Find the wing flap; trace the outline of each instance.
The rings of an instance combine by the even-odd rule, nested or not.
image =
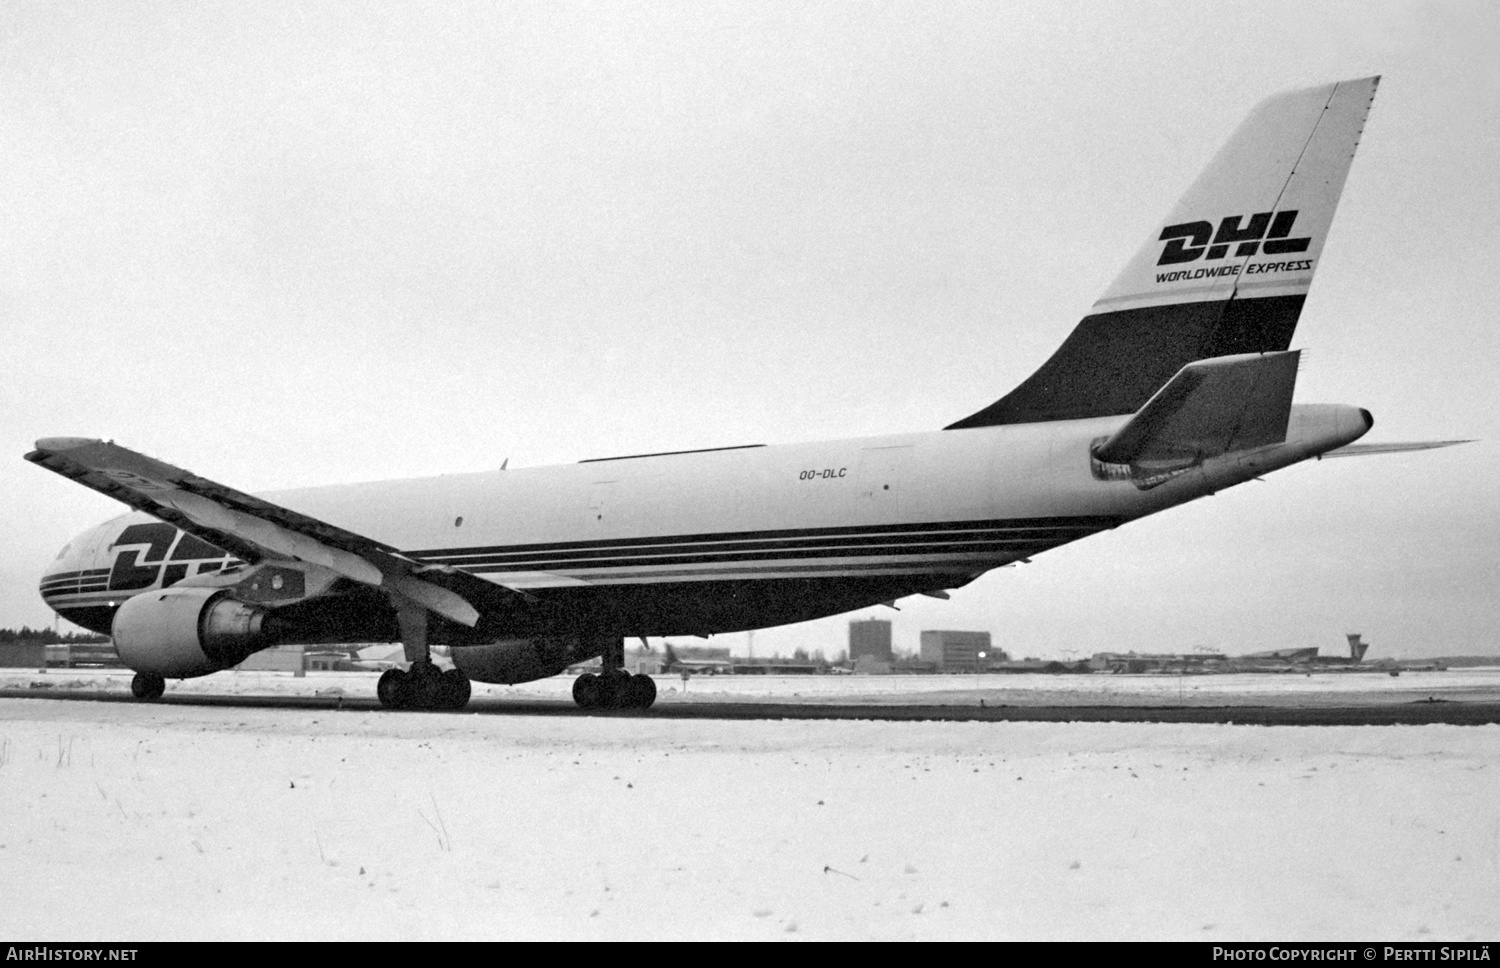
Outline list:
[[[1241,354],[1193,362],[1184,366],[1124,425],[1092,452],[1097,459],[1114,464],[1153,465],[1184,464],[1232,452],[1279,443],[1285,441],[1300,351],[1259,354]]]

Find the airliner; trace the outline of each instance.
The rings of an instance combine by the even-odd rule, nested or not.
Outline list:
[[[735,667],[732,661],[725,659],[702,659],[681,657],[669,642],[664,644],[664,655],[661,671],[667,674],[726,674],[734,672]]]
[[[989,571],[1312,458],[1441,444],[1354,445],[1372,426],[1371,414],[1354,406],[1292,403],[1300,351],[1289,349],[1378,83],[1371,77],[1284,92],[1257,105],[1053,355],[1003,398],[939,430],[851,440],[640,454],[547,467],[335,486],[253,495],[106,440],[73,436],[41,439],[25,458],[133,509],[72,539],[41,577],[42,598],[64,619],[111,636],[138,698],[159,699],[167,681],[232,668],[258,650],[285,643],[401,642],[409,667],[385,671],[375,690],[390,708],[454,710],[469,702],[472,681],[513,684],[547,677],[599,656],[602,672],[577,677],[572,696],[583,709],[646,709],[657,695],[652,679],[622,669],[625,638],[711,635],[807,621],[920,594],[942,597]],[[440,671],[430,660],[433,644],[448,645],[455,668]]]

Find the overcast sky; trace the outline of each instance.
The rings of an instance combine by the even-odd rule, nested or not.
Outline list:
[[[610,454],[937,429],[1006,393],[1052,352],[1253,104],[1278,90],[1378,73],[1384,76],[1293,346],[1305,349],[1297,401],[1364,405],[1377,419],[1368,441],[1476,437],[1482,442],[1440,452],[1306,464],[986,576],[952,598],[860,613],[894,619],[897,647],[915,650],[921,628],[987,629],[1016,654],[1343,645],[1343,632],[1362,631],[1377,655],[1500,651],[1500,186],[1500,7],[1492,4],[1048,3],[319,4],[11,2],[0,8],[0,326],[5,348],[0,394],[0,626],[51,622],[35,582],[61,545],[120,507],[19,459],[43,435],[103,436],[246,490],[556,463]],[[847,618],[756,634],[756,651],[843,647]]]

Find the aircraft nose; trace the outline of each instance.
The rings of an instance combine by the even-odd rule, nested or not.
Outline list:
[[[107,585],[108,569],[90,568],[84,556],[88,542],[88,535],[81,535],[68,543],[42,572],[38,588],[40,595],[49,606],[55,606],[73,596],[81,593],[102,591]]]
[[[1360,407],[1359,412],[1365,424],[1365,428],[1366,432],[1373,427],[1373,415],[1366,409]]]
[[[55,565],[42,572],[42,580],[36,583],[36,593],[49,605],[53,605],[57,600],[58,594],[62,594],[66,591],[74,591],[78,584],[69,577],[68,572],[64,572]]]
[[[38,593],[49,606],[54,604],[58,595],[76,590],[77,582],[75,578],[76,570],[70,571],[67,560],[58,560],[43,571],[38,586]]]
[[[75,558],[73,554],[73,543],[69,542],[58,554],[43,570],[41,578],[42,585],[46,585],[48,581],[63,573],[76,569]]]

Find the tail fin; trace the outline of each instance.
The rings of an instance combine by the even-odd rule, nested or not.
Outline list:
[[[946,429],[1133,414],[1186,363],[1231,354],[1284,351],[1289,345],[1379,80],[1371,77],[1288,92],[1265,100],[1254,110],[1054,355],[1010,394]]]

